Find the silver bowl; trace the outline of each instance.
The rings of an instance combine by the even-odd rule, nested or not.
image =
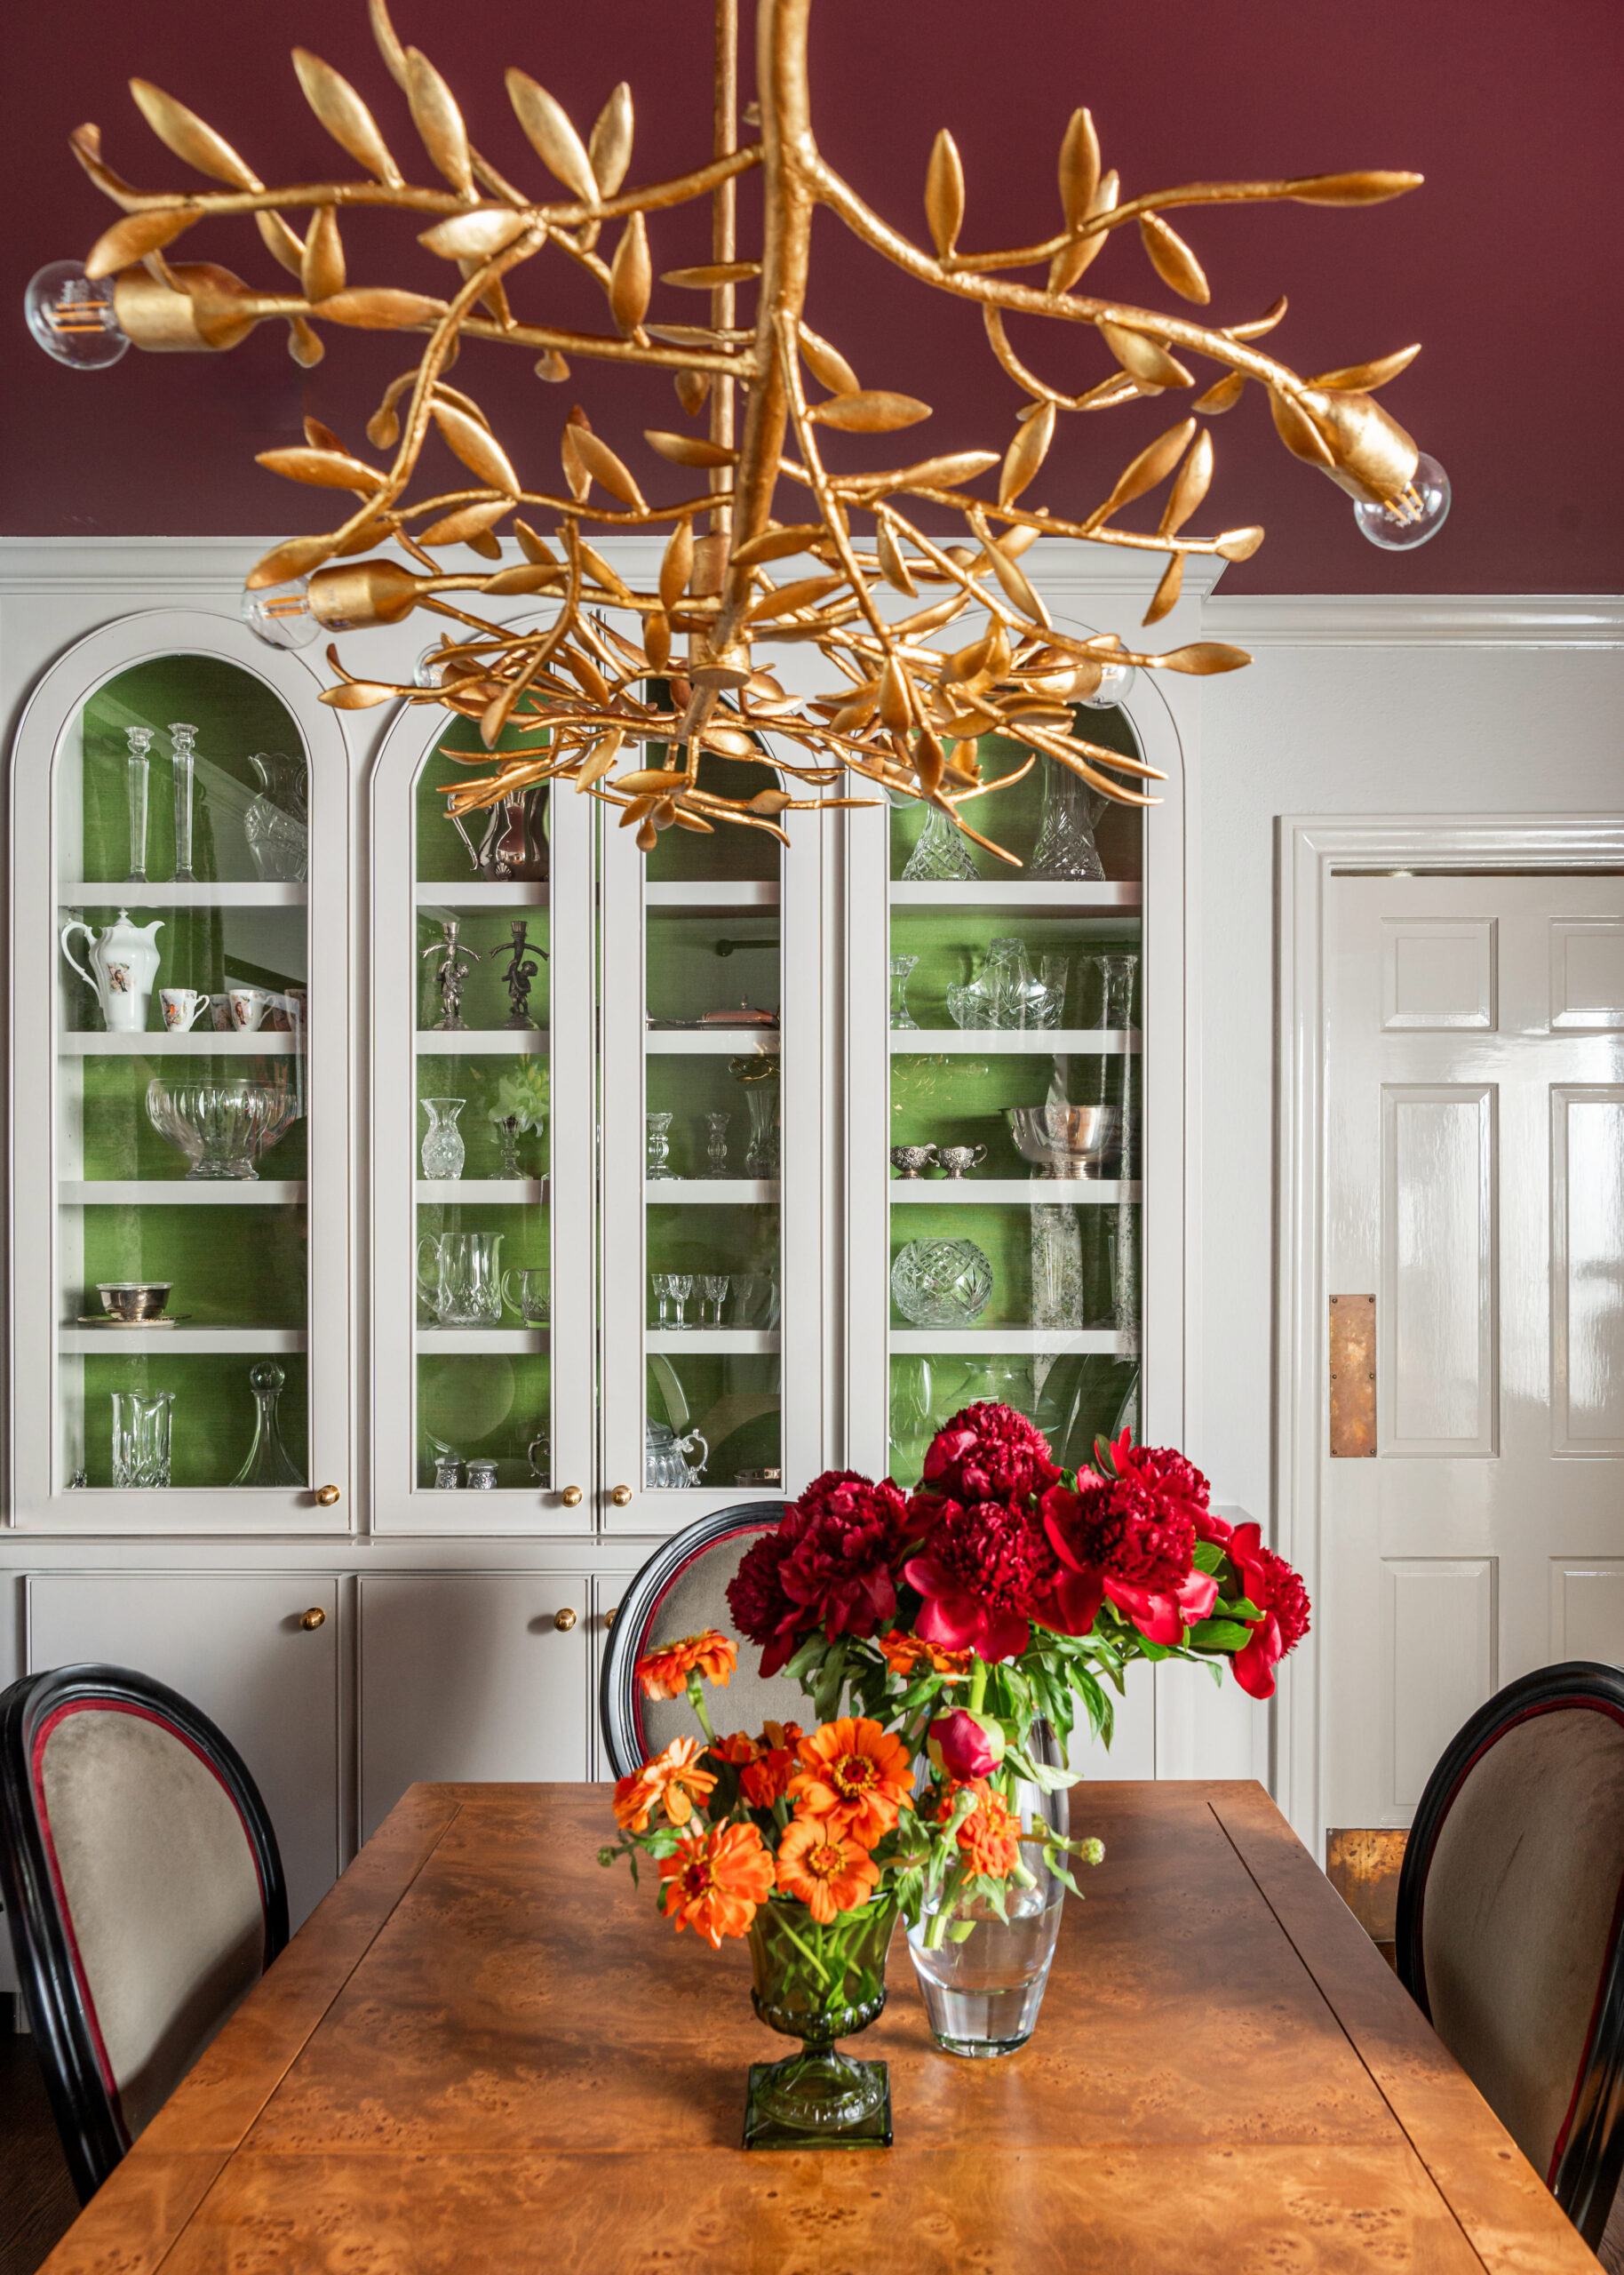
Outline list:
[[[1017,1152],[1046,1178],[1077,1179],[1098,1175],[1101,1163],[1118,1147],[1121,1112],[1119,1106],[1049,1105],[1007,1109],[1007,1117]]]
[[[187,1179],[257,1179],[256,1158],[277,1142],[302,1110],[295,1090],[281,1084],[244,1081],[167,1085],[156,1078],[148,1083],[146,1100],[149,1119],[161,1136],[185,1153],[191,1164]]]
[[[106,1314],[123,1322],[154,1319],[163,1313],[173,1282],[115,1282],[97,1283],[97,1290]]]

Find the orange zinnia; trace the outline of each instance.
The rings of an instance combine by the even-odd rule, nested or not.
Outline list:
[[[805,1903],[816,1922],[827,1926],[839,1912],[855,1910],[867,1902],[879,1880],[879,1868],[864,1847],[837,1829],[830,1819],[797,1816],[782,1835],[777,1854],[777,1885],[780,1891]]]
[[[923,1661],[927,1661],[934,1672],[955,1680],[968,1672],[972,1655],[969,1651],[952,1651],[927,1643],[917,1636],[894,1632],[872,1639],[893,1672],[906,1680]]]
[[[675,1697],[686,1690],[689,1674],[696,1671],[712,1684],[726,1687],[737,1663],[737,1645],[715,1629],[661,1645],[637,1661],[634,1672],[647,1699],[657,1700]]]
[[[754,1761],[762,1751],[759,1743],[742,1731],[712,1742],[707,1749],[712,1757],[728,1765],[743,1767]]]
[[[1005,1879],[1019,1858],[1021,1817],[985,1779],[969,1780],[967,1789],[977,1796],[977,1806],[958,1828],[957,1842],[970,1872],[996,1879]],[[940,1815],[943,1817],[950,1814],[955,1794],[951,1791],[943,1796]]]
[[[797,1747],[802,1733],[800,1726],[792,1721],[784,1725],[769,1720],[764,1726],[760,1754],[742,1773],[740,1783],[741,1794],[750,1806],[768,1809],[786,1793],[797,1760]]]
[[[743,1937],[748,1931],[757,1908],[773,1892],[775,1866],[757,1829],[752,1824],[729,1824],[684,1839],[673,1855],[660,1861],[661,1904],[679,1932],[690,1926],[719,1950],[722,1936]]]
[[[637,1771],[617,1782],[612,1803],[616,1818],[622,1830],[638,1833],[648,1830],[653,1808],[662,1804],[667,1822],[676,1825],[689,1821],[695,1802],[703,1802],[718,1782],[714,1775],[697,1767],[701,1748],[696,1738],[675,1738],[660,1755],[642,1764]]]
[[[788,1786],[804,1814],[829,1819],[832,1824],[870,1849],[896,1825],[901,1807],[909,1806],[913,1775],[905,1746],[871,1719],[847,1717],[824,1725],[799,1742],[799,1765]]]

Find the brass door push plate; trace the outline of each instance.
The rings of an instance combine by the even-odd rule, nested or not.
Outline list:
[[[1331,1295],[1329,1301],[1329,1430],[1331,1456],[1337,1458],[1373,1457],[1377,1452],[1376,1377],[1376,1313],[1374,1294]]]

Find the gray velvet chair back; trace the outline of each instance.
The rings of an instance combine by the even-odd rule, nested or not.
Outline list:
[[[1592,2247],[1599,2240],[1624,2162],[1624,1969],[1620,1965],[1624,1900],[1624,1674],[1612,1667],[1580,1663],[1544,1669],[1500,1692],[1461,1732],[1431,1776],[1407,1844],[1398,1896],[1398,1972],[1440,2034]]]
[[[70,2168],[86,2199],[133,2142],[287,1939],[286,1898],[274,1832],[249,1773],[223,1736],[188,1701],[130,1670],[83,1664],[24,1679],[0,1697],[0,1867],[17,1963]]]
[[[775,1501],[743,1504],[703,1517],[657,1549],[624,1591],[603,1659],[600,1713],[608,1763],[615,1777],[625,1776],[676,1736],[698,1734],[686,1695],[666,1701],[645,1701],[633,1676],[636,1661],[657,1644],[713,1628],[740,1641],[739,1664],[728,1687],[711,1693],[711,1715],[719,1736],[741,1729],[756,1734],[766,1720],[808,1721],[808,1703],[798,1685],[777,1676],[763,1681],[757,1672],[760,1649],[737,1636],[727,1600],[727,1589],[746,1552],[781,1521],[785,1504]]]

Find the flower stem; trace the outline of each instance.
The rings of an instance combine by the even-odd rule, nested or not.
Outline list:
[[[991,1670],[986,1661],[978,1657],[972,1670],[967,1707],[970,1713],[978,1713],[982,1709]]]
[[[777,1928],[802,1953],[811,1965],[820,1980],[827,1987],[831,1979],[827,1971],[815,1951],[800,1936],[780,1912],[774,1915]]]

